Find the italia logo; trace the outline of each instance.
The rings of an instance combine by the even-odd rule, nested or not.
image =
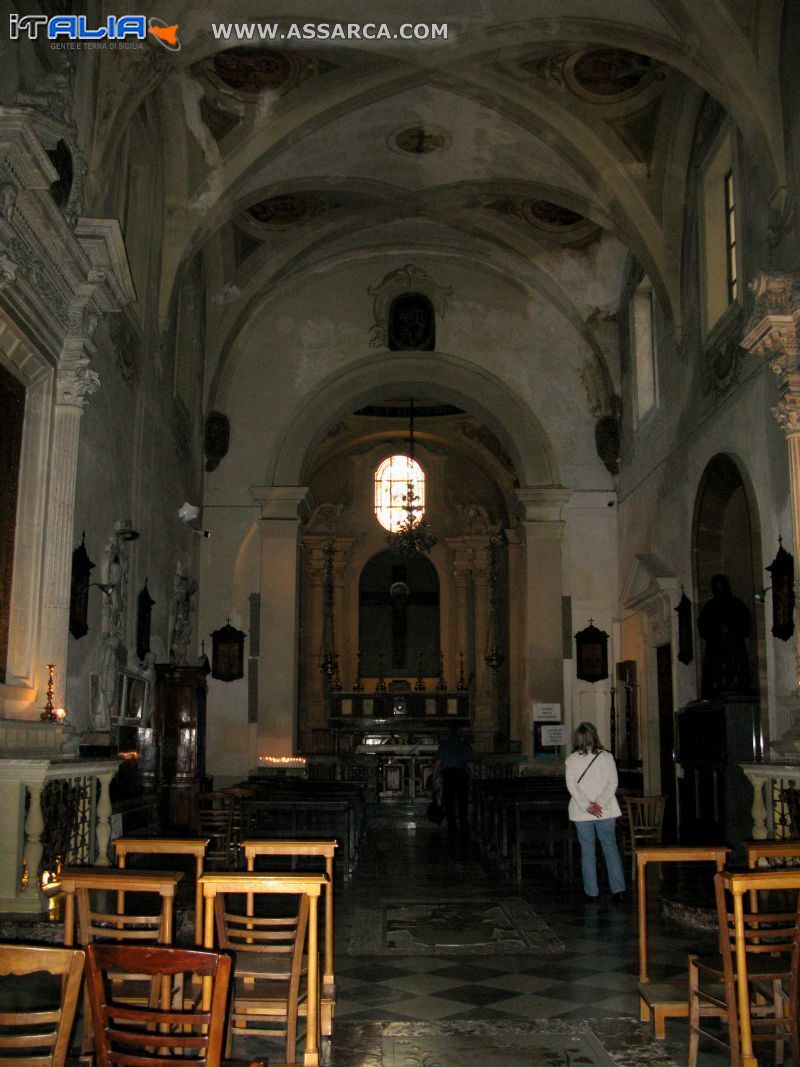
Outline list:
[[[181,45],[178,36],[179,24],[169,25],[162,19],[140,15],[108,16],[104,24],[90,25],[85,15],[46,16],[9,14],[9,38],[18,41],[23,34],[30,40],[37,40],[42,30],[48,40],[55,41],[62,39],[78,42],[103,41],[121,41],[132,39],[143,41],[149,36],[169,51],[180,51]]]

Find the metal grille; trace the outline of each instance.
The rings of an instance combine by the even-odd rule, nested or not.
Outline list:
[[[49,780],[42,790],[41,807],[44,826],[41,839],[43,850],[39,876],[46,871],[56,874],[61,865],[90,864],[93,860],[94,829],[97,779],[93,776],[77,776],[70,778],[62,778]]]
[[[777,840],[800,837],[800,790],[795,786],[793,781],[787,781],[783,779],[772,779],[770,784],[771,788],[771,801],[770,810],[772,817],[772,832],[771,836]]]

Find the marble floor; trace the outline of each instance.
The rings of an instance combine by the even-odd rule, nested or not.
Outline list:
[[[508,1065],[605,1067],[642,1064],[677,1065],[686,1064],[686,1024],[680,1020],[669,1023],[667,1042],[654,1042],[638,1021],[637,934],[634,893],[620,904],[603,895],[596,904],[585,902],[580,883],[557,882],[542,875],[512,885],[485,860],[476,844],[452,838],[410,807],[373,812],[355,875],[348,884],[337,883],[336,926],[338,996],[333,1038],[326,1049],[324,1062],[333,1067],[504,1067]],[[662,977],[685,976],[687,951],[708,944],[708,934],[665,919],[653,932],[653,974]],[[715,1067],[729,1061],[710,1049],[700,1049],[700,1067]],[[246,1042],[239,1052],[256,1055],[256,1042]]]
[[[540,872],[514,885],[486,860],[475,841],[448,838],[447,831],[428,822],[422,809],[378,808],[371,815],[355,873],[347,884],[337,877],[335,914],[337,999],[333,1039],[324,1042],[322,1061],[327,1067],[567,1067],[630,1067],[641,1064],[675,1067],[687,1063],[685,1021],[669,1021],[666,1042],[654,1042],[638,1020],[638,968],[635,893],[619,904],[603,894],[596,903],[584,900],[580,881],[557,881]],[[687,953],[711,946],[714,932],[686,922],[686,910],[666,916],[658,906],[651,917],[651,974],[654,979],[685,976]],[[282,1046],[258,1039],[236,1040],[233,1055],[281,1061]],[[700,1048],[699,1067],[722,1067],[729,1059],[709,1048]],[[23,940],[49,940],[37,926]],[[59,940],[60,923],[43,932]],[[697,886],[690,886],[685,898],[697,901]],[[675,887],[668,884],[663,896],[675,900]],[[187,937],[192,935],[191,915],[184,917]]]

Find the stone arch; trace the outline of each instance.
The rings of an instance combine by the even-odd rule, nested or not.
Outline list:
[[[557,460],[550,441],[534,413],[495,375],[464,360],[440,352],[430,353],[403,353],[388,359],[365,358],[354,363],[345,370],[328,376],[306,399],[297,411],[279,449],[272,475],[267,481],[275,486],[304,484],[307,460],[332,426],[343,417],[390,394],[406,397],[423,389],[430,399],[457,405],[482,420],[506,447],[518,472],[521,484],[529,486],[550,486],[560,484]]]

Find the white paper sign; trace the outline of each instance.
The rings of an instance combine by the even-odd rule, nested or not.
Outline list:
[[[545,722],[553,722],[557,723],[561,722],[561,705],[558,703],[541,703],[533,702],[532,707],[532,717],[534,721]]]
[[[567,742],[567,727],[564,725],[544,725],[541,730],[541,741],[543,746],[549,747],[565,745]]]

